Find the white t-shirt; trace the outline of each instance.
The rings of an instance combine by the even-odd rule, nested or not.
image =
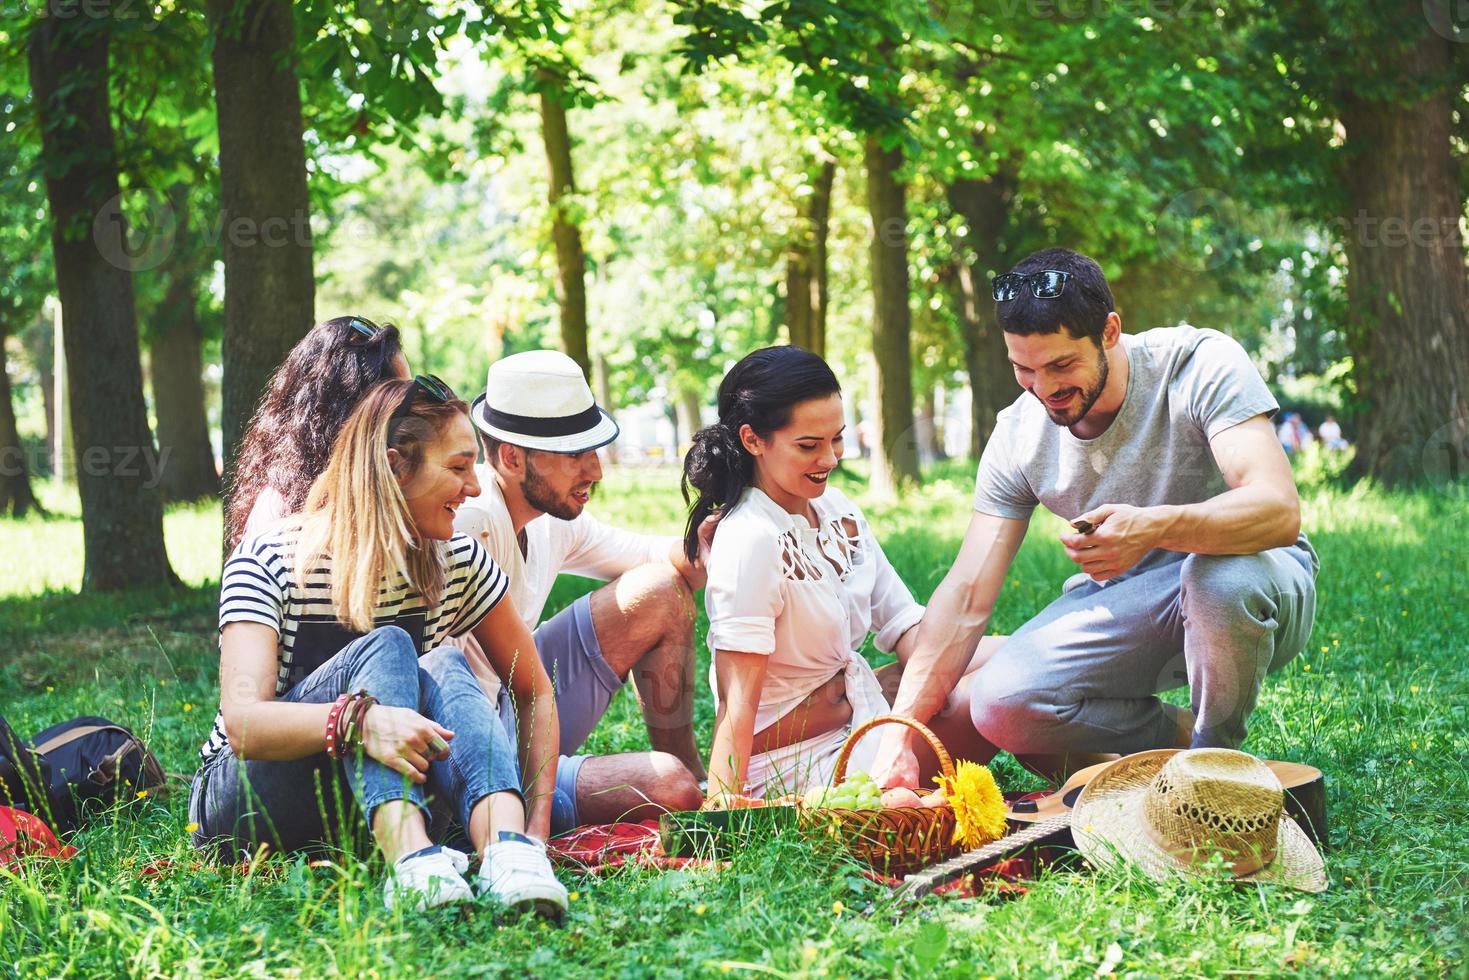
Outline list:
[[[609,581],[642,564],[667,560],[676,538],[636,533],[609,527],[585,512],[569,522],[544,514],[525,525],[526,551],[523,555],[493,467],[480,463],[475,469],[482,489],[480,496],[466,500],[455,515],[455,530],[475,537],[510,578],[510,599],[529,629],[535,630],[558,575],[563,572]]]
[[[1227,487],[1210,447],[1210,440],[1224,430],[1259,415],[1275,414],[1278,405],[1240,343],[1217,331],[1184,325],[1120,337],[1130,367],[1123,404],[1109,427],[1094,439],[1082,439],[1050,420],[1042,404],[1027,391],[998,414],[995,430],[984,449],[978,471],[974,510],[1008,519],[1028,519],[1038,503],[1068,521],[1102,504],[1158,505],[1199,503],[1223,492]],[[1152,549],[1128,574],[1185,558],[1185,553]]]
[[[751,487],[719,523],[710,552],[705,601],[710,623],[707,640],[709,649],[770,655],[754,730],[762,731],[796,707],[806,696],[840,672],[867,666],[857,652],[871,631],[880,650],[891,652],[904,634],[921,620],[924,611],[884,554],[860,510],[834,487],[812,502],[820,527],[812,528],[804,518],[788,513],[761,490]],[[861,694],[848,683],[848,699]],[[711,685],[719,697],[711,666]]]

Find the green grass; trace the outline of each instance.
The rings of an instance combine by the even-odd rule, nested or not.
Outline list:
[[[1327,857],[1332,886],[1323,896],[1209,882],[1156,884],[1127,873],[1050,872],[1021,899],[930,900],[895,922],[883,890],[815,846],[781,840],[742,854],[723,872],[624,871],[599,879],[564,876],[577,894],[565,929],[496,922],[484,913],[388,914],[381,908],[376,862],[347,856],[321,868],[279,857],[246,874],[202,860],[186,843],[183,794],[91,827],[77,839],[81,857],[0,877],[0,972],[17,975],[402,975],[675,976],[755,973],[800,976],[1031,976],[1115,974],[1194,976],[1305,974],[1464,975],[1469,881],[1469,602],[1469,515],[1462,493],[1395,494],[1314,486],[1305,495],[1305,523],[1322,557],[1318,621],[1308,652],[1267,681],[1246,747],[1259,754],[1313,763],[1328,773],[1332,846]],[[5,679],[0,709],[23,733],[84,711],[105,713],[143,731],[170,770],[190,771],[216,698],[213,638],[218,510],[204,507],[173,511],[167,517],[170,554],[190,588],[181,592],[80,597],[80,525],[63,496],[51,496],[59,518],[0,523],[0,657]],[[954,464],[901,504],[867,509],[893,561],[921,598],[940,580],[963,532],[973,471]],[[1014,629],[1053,597],[1069,567],[1054,539],[1059,523],[1038,519],[1005,588],[994,629]],[[599,514],[630,526],[674,530],[682,513],[670,470],[614,473],[596,504]],[[620,695],[592,739],[591,751],[639,748],[647,744],[632,699]],[[551,604],[563,605],[589,584],[565,578]],[[702,684],[697,709],[706,741],[713,716]],[[1008,760],[998,767],[1002,786],[1023,779]],[[142,873],[161,859],[173,862],[160,877]]]

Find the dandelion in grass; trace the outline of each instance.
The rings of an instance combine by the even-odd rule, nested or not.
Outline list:
[[[832,903],[832,911],[834,915],[841,915],[845,908],[843,901],[838,900]]]
[[[146,789],[137,791],[136,798],[143,799],[147,797],[148,793]]]
[[[191,821],[192,822],[187,823],[184,828],[187,833],[192,833],[198,830],[200,823]]]
[[[1006,827],[1006,805],[990,770],[986,767],[964,759],[958,763],[954,777],[938,776],[934,778],[955,812],[956,821],[955,842],[972,849],[1002,836]]]

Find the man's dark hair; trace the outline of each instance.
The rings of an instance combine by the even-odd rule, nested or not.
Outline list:
[[[1065,248],[1048,248],[1028,255],[1011,269],[1010,274],[1029,276],[1044,270],[1057,270],[1070,275],[1059,297],[1046,299],[1036,298],[1027,284],[1013,300],[995,302],[998,324],[1005,332],[1022,335],[1055,333],[1065,328],[1073,338],[1091,337],[1099,344],[1108,316],[1115,308],[1113,297],[1100,266],[1089,257]]]

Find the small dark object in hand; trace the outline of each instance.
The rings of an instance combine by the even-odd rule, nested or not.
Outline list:
[[[1071,522],[1071,524],[1075,530],[1082,534],[1091,534],[1096,530],[1098,525],[1092,523],[1084,519],[1079,518]]]

